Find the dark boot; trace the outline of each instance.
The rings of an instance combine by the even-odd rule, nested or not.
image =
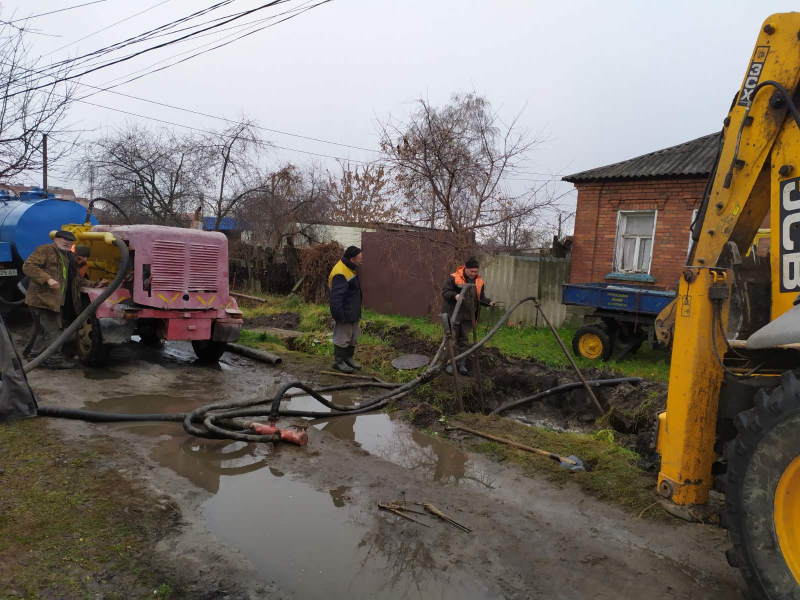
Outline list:
[[[346,360],[347,356],[348,348],[344,348],[334,345],[334,355],[335,359],[333,364],[333,368],[339,371],[347,374],[351,374],[354,370],[348,365]]]
[[[352,369],[359,370],[363,367],[357,363],[356,363],[353,357],[357,346],[351,345],[347,347],[347,351],[345,359],[346,364],[352,368]]]
[[[469,374],[469,372],[466,367],[465,363],[463,360],[457,362],[457,367],[459,374],[464,375],[464,376]]]
[[[446,372],[448,375],[452,375],[453,373],[452,365],[449,361],[446,365]]]

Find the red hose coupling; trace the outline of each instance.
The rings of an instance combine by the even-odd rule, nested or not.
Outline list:
[[[251,423],[250,426],[256,434],[269,435],[277,434],[282,442],[283,441],[303,447],[308,443],[308,434],[304,431],[293,431],[285,429],[281,429],[272,425],[268,425],[259,423]]]

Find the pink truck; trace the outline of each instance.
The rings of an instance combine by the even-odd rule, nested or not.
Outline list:
[[[106,362],[111,345],[129,341],[133,335],[139,335],[143,341],[168,340],[191,341],[195,353],[202,362],[217,361],[225,351],[226,343],[238,340],[243,323],[242,314],[235,300],[229,295],[227,238],[221,233],[151,225],[100,226],[82,228],[82,231],[107,232],[126,243],[130,253],[128,272],[120,286],[76,333],[79,358],[88,366],[100,366]],[[81,240],[81,230],[74,230],[80,242],[91,246],[88,275],[91,280],[112,279],[119,269],[120,259],[119,249],[99,241]],[[87,304],[101,293],[102,288],[83,288],[84,300]]]

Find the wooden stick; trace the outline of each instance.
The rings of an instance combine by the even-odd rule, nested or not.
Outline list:
[[[229,295],[238,298],[264,303],[268,302],[265,299],[235,292],[229,292]]]
[[[466,532],[471,532],[473,530],[461,524],[449,517],[443,513],[433,505],[429,503],[426,503],[423,505],[425,510],[441,519],[450,524]]]
[[[349,374],[341,372],[333,371],[329,371],[320,371],[320,374],[334,375],[337,376],[353,378],[370,380],[381,381],[377,378],[369,375]]]
[[[379,502],[377,504],[379,508],[389,511],[396,515],[420,525],[428,527],[430,526],[399,512],[404,509],[385,503]]]
[[[497,437],[480,431],[461,426],[451,426],[445,428],[449,430],[459,430],[493,441],[504,444],[526,451],[544,456],[562,462],[573,465],[579,464],[571,459],[543,450],[502,438]]]

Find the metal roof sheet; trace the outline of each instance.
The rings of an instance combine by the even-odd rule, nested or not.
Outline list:
[[[563,177],[564,181],[576,183],[607,179],[627,179],[669,177],[685,177],[690,176],[707,177],[712,171],[716,156],[719,138],[719,133],[714,133],[678,145],[653,152],[621,162],[588,170]]]

